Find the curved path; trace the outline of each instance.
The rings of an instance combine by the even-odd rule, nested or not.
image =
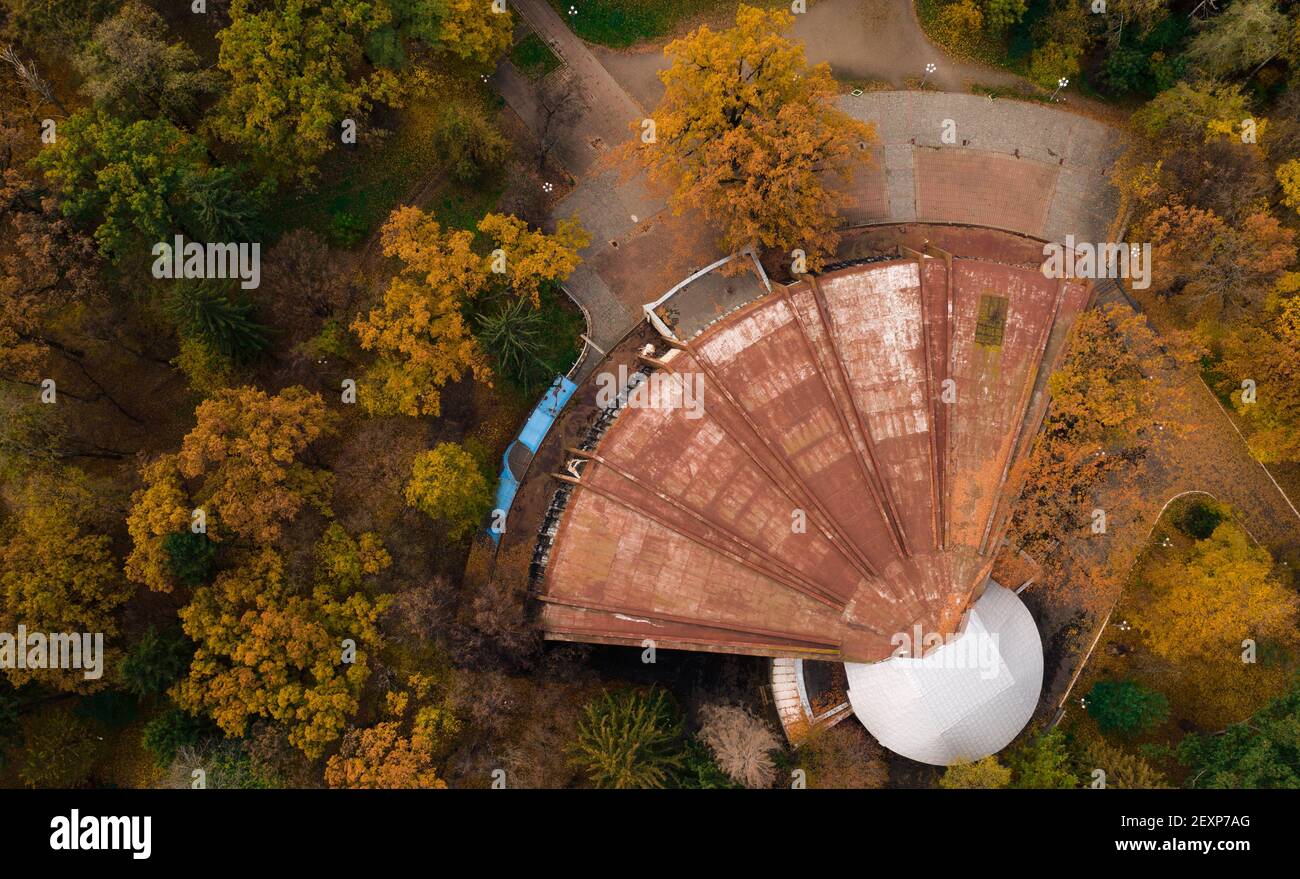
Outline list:
[[[886,82],[898,88],[924,76],[926,63],[934,63],[937,69],[926,81],[942,91],[966,92],[973,83],[991,86],[1014,85],[1023,81],[1012,73],[953,58],[928,39],[918,20],[912,0],[816,0],[805,14],[796,15],[792,36],[805,42],[806,57],[811,64],[828,63],[837,77],[846,80]],[[656,74],[667,66],[661,50],[666,41],[619,50],[593,45],[592,52],[622,86],[645,107],[655,107],[664,89]]]

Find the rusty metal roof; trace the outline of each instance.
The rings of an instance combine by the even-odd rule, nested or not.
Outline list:
[[[871,662],[890,655],[892,635],[920,625],[927,631],[953,633],[990,568],[1006,522],[1011,462],[1025,451],[1046,406],[1045,380],[1068,325],[1088,301],[1086,285],[1047,279],[1035,268],[942,255],[859,264],[778,288],[713,324],[687,343],[669,341],[645,361],[652,368],[592,449],[571,451],[570,472],[558,477],[573,484],[538,588],[545,634],[552,639],[639,645],[648,638],[660,647]]]

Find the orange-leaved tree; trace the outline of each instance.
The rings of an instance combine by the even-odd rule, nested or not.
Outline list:
[[[735,27],[718,32],[705,25],[665,47],[672,66],[659,74],[667,90],[653,117],[653,127],[642,127],[641,154],[653,173],[673,185],[673,206],[678,210],[697,206],[721,228],[724,247],[734,250],[753,243],[762,248],[805,251],[813,269],[838,242],[836,212],[846,202],[843,192],[828,185],[828,175],[847,185],[855,163],[866,159],[876,136],[871,126],[855,120],[833,105],[837,87],[827,64],[808,66],[802,44],[784,36],[794,20],[789,13],[742,6],[737,10]]]
[[[491,382],[489,362],[466,317],[466,304],[484,295],[507,295],[539,304],[541,285],[565,279],[580,262],[578,251],[589,243],[589,237],[576,220],[562,220],[551,236],[529,229],[524,222],[512,216],[489,214],[477,226],[489,240],[492,252],[480,255],[475,249],[471,231],[445,229],[422,209],[408,206],[393,211],[380,234],[385,254],[399,258],[403,265],[386,290],[381,303],[351,324],[363,348],[379,355],[369,369],[360,395],[362,406],[373,414],[440,415],[442,386],[471,374],[480,381]]]

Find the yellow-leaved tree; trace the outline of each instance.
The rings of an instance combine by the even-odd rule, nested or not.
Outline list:
[[[753,243],[762,248],[805,251],[813,269],[833,250],[838,241],[836,213],[847,200],[842,190],[828,186],[828,175],[848,184],[855,164],[869,159],[867,148],[876,141],[873,127],[852,118],[833,105],[838,89],[827,64],[808,66],[802,44],[784,36],[794,19],[785,11],[767,11],[742,5],[737,10],[735,27],[717,32],[705,25],[665,47],[672,66],[659,74],[667,90],[653,117],[653,138],[643,127],[639,151],[654,175],[671,183],[675,210],[698,206],[722,231],[722,244],[732,251]]]
[[[460,723],[444,705],[439,704],[433,679],[420,673],[408,676],[406,689],[386,694],[384,708],[386,719],[370,727],[350,731],[344,738],[338,753],[329,759],[325,773],[326,782],[334,788],[408,788],[441,789],[447,786],[437,775],[434,759],[445,753],[460,729]]]
[[[98,504],[85,479],[78,471],[68,468],[52,473],[43,472],[30,476],[14,501],[15,515],[0,523],[0,631],[16,634],[19,623],[29,632],[52,633],[103,633],[109,651],[105,666],[116,661],[112,643],[117,632],[116,612],[134,590],[122,577],[110,549],[110,537],[91,531],[89,517]],[[49,668],[17,668],[14,655],[6,657],[5,674],[17,686],[33,680],[60,690],[85,691],[104,685],[105,679],[87,679],[83,669],[63,669],[51,660]],[[20,643],[16,649],[27,650],[28,646]]]
[[[1199,541],[1186,559],[1173,559],[1153,567],[1149,575],[1150,599],[1139,604],[1130,615],[1134,626],[1141,632],[1145,643],[1159,656],[1176,662],[1187,659],[1239,663],[1243,640],[1295,642],[1299,598],[1273,574],[1273,560],[1266,549],[1252,544],[1246,532],[1230,519],[1218,525],[1209,538]]]
[[[363,349],[375,351],[378,356],[367,372],[359,398],[365,410],[374,414],[440,415],[442,386],[471,374],[480,381],[491,382],[488,360],[466,317],[466,304],[484,295],[508,295],[538,304],[542,284],[564,280],[581,261],[577,251],[589,244],[589,237],[576,220],[561,220],[554,235],[540,233],[513,216],[489,214],[477,226],[491,244],[491,253],[481,254],[473,250],[474,237],[469,231],[445,229],[432,217],[417,207],[406,206],[393,211],[380,234],[385,254],[402,260],[402,268],[389,284],[381,303],[351,325]]]
[[[184,631],[198,645],[188,675],[171,692],[178,705],[191,712],[209,715],[229,736],[243,735],[256,717],[273,720],[285,728],[289,742],[313,759],[321,756],[341,735],[350,717],[356,713],[360,692],[369,673],[368,656],[380,644],[376,620],[388,603],[387,598],[370,599],[363,588],[364,579],[382,572],[392,561],[375,535],[363,534],[358,540],[333,523],[317,546],[317,567],[311,587],[295,582],[279,552],[269,546],[253,551],[238,564],[218,574],[213,584],[196,589],[189,604],[179,612]]]

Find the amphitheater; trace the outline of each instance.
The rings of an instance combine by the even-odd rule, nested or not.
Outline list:
[[[604,356],[584,363],[577,391],[526,469],[503,549],[526,553],[541,626],[551,640],[770,656],[774,702],[790,736],[855,715],[886,747],[914,760],[943,766],[997,752],[1017,736],[1036,708],[1043,681],[1043,648],[1035,620],[1014,592],[990,577],[1018,489],[1015,465],[1031,445],[1048,405],[1047,380],[1073,321],[1095,294],[1087,282],[1050,279],[1040,270],[1045,241],[1104,241],[1115,209],[1106,172],[1118,149],[1105,126],[1049,108],[964,95],[894,92],[844,97],[844,109],[875,124],[881,138],[871,167],[857,177],[839,255],[815,274],[791,273],[789,265],[764,265],[748,252],[723,257],[649,297]],[[638,226],[612,231],[586,255],[589,269],[570,282],[579,301],[610,318],[609,287],[599,275],[615,249],[631,255],[654,238],[654,211]]]

